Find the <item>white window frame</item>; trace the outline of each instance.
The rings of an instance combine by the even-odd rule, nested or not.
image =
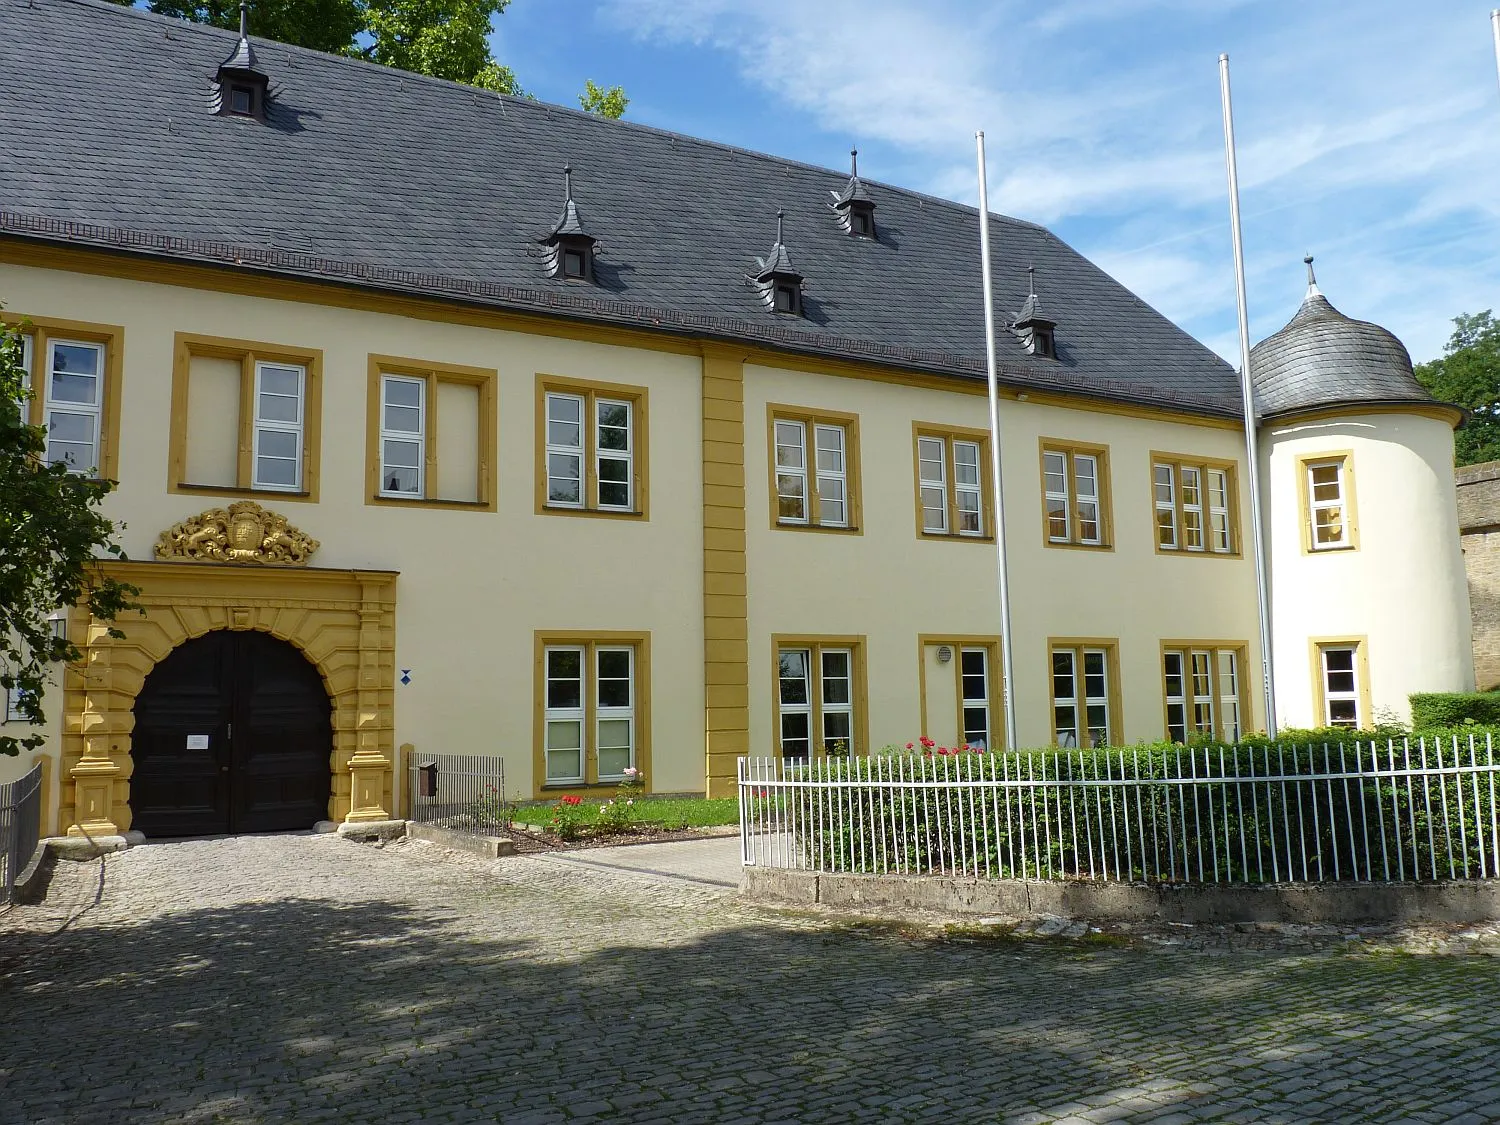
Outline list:
[[[1078,748],[1080,738],[1087,734],[1090,747],[1109,745],[1114,732],[1110,701],[1110,650],[1099,646],[1062,644],[1051,646],[1051,683],[1054,741],[1061,748]],[[1057,694],[1058,656],[1066,656],[1068,664],[1067,676],[1072,686],[1072,696],[1066,697]],[[1103,708],[1103,741],[1094,741],[1092,732],[1100,727],[1090,721],[1090,712],[1096,708]],[[1070,725],[1059,724],[1057,714],[1063,708],[1069,709],[1073,717]],[[1096,675],[1102,692],[1089,692],[1089,679]],[[1098,674],[1088,672],[1089,664],[1092,657],[1098,657],[1099,669]]]
[[[304,476],[307,369],[305,365],[269,360],[255,360],[253,395],[253,435],[251,487],[257,491],[301,492]],[[262,418],[263,375],[267,367],[297,372],[297,417],[295,421]],[[294,481],[290,485],[263,481],[259,477],[262,435],[269,432],[289,433],[295,436]]]
[[[596,778],[600,782],[619,781],[625,777],[624,769],[636,767],[638,742],[635,716],[636,690],[636,659],[634,645],[597,644],[593,646],[592,677],[585,685],[585,689],[592,687],[595,716],[592,747],[584,747],[585,759],[592,753]],[[600,700],[599,684],[602,678],[600,664],[602,655],[623,653],[627,659],[627,682],[629,702],[623,706],[604,706]],[[618,772],[606,774],[603,770],[600,752],[603,747],[600,729],[604,723],[624,720],[628,723],[628,758],[625,766]],[[614,745],[608,749],[619,749]]]
[[[1193,733],[1213,738],[1218,736],[1215,709],[1215,662],[1212,650],[1195,649],[1188,651],[1188,682],[1184,685],[1190,692],[1191,711],[1190,715]]]
[[[918,450],[919,500],[922,510],[922,524],[924,533],[935,534],[947,534],[949,530],[948,508],[946,440],[939,437],[919,435],[917,440]],[[940,522],[935,527],[930,521],[930,515],[935,512]],[[929,503],[929,493],[936,493],[938,504]]]
[[[1049,542],[1064,544],[1072,542],[1074,522],[1072,508],[1069,462],[1070,454],[1063,450],[1044,450],[1043,460],[1044,470],[1044,492]],[[1061,504],[1063,527],[1061,534],[1052,529],[1054,517],[1053,504]],[[1060,489],[1053,486],[1053,480],[1060,477],[1062,483]]]
[[[105,365],[106,359],[105,345],[99,342],[48,337],[44,376],[44,417],[48,433],[47,463],[58,463],[50,457],[54,413],[66,414],[89,418],[91,430],[90,447],[92,464],[87,466],[70,466],[68,471],[91,477],[99,472],[101,456],[100,438],[103,418],[103,402],[106,379]],[[93,376],[95,389],[93,403],[81,403],[54,400],[52,390],[56,351],[60,346],[86,349],[95,352],[97,359]]]
[[[1204,645],[1171,648],[1163,650],[1163,681],[1168,741],[1183,742],[1202,735],[1233,742],[1242,737],[1240,686],[1240,648]]]
[[[1337,457],[1317,460],[1308,460],[1303,463],[1308,509],[1309,539],[1312,551],[1339,549],[1351,546],[1349,513],[1347,501],[1347,465],[1344,457]],[[1340,516],[1339,523],[1340,536],[1336,541],[1320,542],[1318,534],[1318,512],[1337,508]],[[1336,474],[1334,483],[1338,494],[1332,499],[1319,500],[1316,495],[1317,483],[1314,477],[1315,470],[1332,467]]]
[[[32,367],[34,346],[32,336],[26,332],[19,335],[21,344],[22,394],[16,401],[20,416],[20,420],[23,425],[30,425],[30,394],[33,383]]]
[[[960,439],[954,439],[952,443],[954,463],[954,496],[959,519],[955,530],[958,535],[982,538],[985,534],[985,525],[983,495],[983,452],[980,442]],[[960,468],[967,468],[959,460],[960,450],[973,452],[974,481],[965,482]],[[976,516],[977,526],[973,529],[966,529],[963,525],[963,516],[970,511]],[[972,507],[966,506],[966,500],[971,501]]]
[[[809,491],[806,425],[800,420],[776,418],[773,424],[773,455],[777,486],[777,511],[779,524],[811,525],[811,499]],[[801,489],[801,515],[787,515],[783,507],[783,501],[795,498],[792,494],[783,491],[783,478],[799,481]],[[801,466],[783,464],[781,453],[782,449],[797,449]]]
[[[987,750],[993,749],[990,698],[990,649],[981,647],[960,647],[958,663],[961,729],[959,733],[964,746],[980,746]],[[970,736],[971,732],[968,717],[971,711],[982,711],[984,716],[982,742],[975,742]],[[977,673],[965,672],[965,658],[978,656],[981,670]],[[981,694],[975,697],[969,693],[968,680],[976,677],[980,679]]]
[[[828,753],[830,741],[841,740],[845,743],[843,756],[853,756],[856,751],[856,735],[854,705],[854,654],[851,648],[834,646],[820,647],[816,650],[818,663],[816,687],[818,692],[820,724],[818,736],[822,751]],[[841,679],[846,685],[845,699],[841,702],[828,700],[828,681]],[[830,715],[844,715],[847,734],[830,737],[828,720]],[[844,663],[844,676],[829,675],[828,662],[830,657],[842,658]]]
[[[1184,465],[1179,468],[1182,519],[1181,542],[1183,549],[1192,552],[1203,553],[1207,545],[1205,521],[1204,471],[1195,465]]]
[[[848,435],[845,426],[829,423],[814,423],[815,466],[818,492],[818,526],[845,528],[849,527],[848,454]],[[830,519],[824,513],[824,504],[838,503],[842,511],[842,518]],[[837,466],[825,468],[824,453],[837,457]],[[824,439],[836,435],[836,444],[826,446]],[[828,495],[830,490],[838,492],[836,498]]]
[[[1165,650],[1163,658],[1164,695],[1166,711],[1166,733],[1168,741],[1186,744],[1188,737],[1188,684],[1187,663],[1184,650]]]
[[[585,467],[586,462],[587,430],[590,423],[587,396],[579,393],[547,390],[544,397],[544,467],[546,475],[545,503],[549,507],[581,510],[586,507],[587,486]],[[578,442],[576,446],[552,441],[553,402],[574,402],[577,406]],[[576,479],[553,474],[553,455],[575,459],[577,469],[577,501],[557,499],[553,494],[552,482]],[[560,424],[573,425],[571,420],[559,419]]]
[[[634,408],[630,400],[601,397],[594,398],[593,418],[595,453],[595,500],[599,510],[614,511],[634,511]],[[625,412],[625,446],[624,450],[606,449],[599,437],[605,428],[614,429],[618,427],[605,427],[600,418],[604,407],[621,407]],[[605,483],[625,485],[626,497],[624,504],[604,503],[603,492]],[[602,466],[607,462],[625,465],[624,481],[605,481]]]
[[[1157,544],[1160,549],[1176,550],[1180,547],[1177,513],[1177,471],[1175,465],[1156,461],[1153,465],[1153,490],[1155,509],[1157,513]],[[1162,541],[1162,530],[1170,531],[1170,541]],[[1163,515],[1167,518],[1164,524]]]
[[[777,680],[778,718],[777,743],[781,757],[793,760],[808,760],[812,757],[816,733],[813,728],[814,712],[813,704],[814,692],[817,688],[814,679],[812,662],[815,650],[807,647],[793,646],[779,648],[777,654]],[[802,659],[803,702],[786,702],[783,685],[796,680],[785,675],[783,660],[787,655],[799,655]],[[804,715],[806,719],[806,755],[788,754],[785,722],[788,715]]]
[[[1231,649],[1221,649],[1217,651],[1215,674],[1218,678],[1219,720],[1222,737],[1229,742],[1237,742],[1243,737],[1240,697],[1240,664],[1238,651]]]
[[[546,645],[543,651],[543,728],[542,737],[545,784],[583,784],[586,775],[588,748],[587,714],[589,667],[588,645]],[[576,707],[552,707],[550,687],[553,682],[551,658],[554,653],[576,653],[578,660],[578,703]],[[577,775],[554,775],[552,767],[552,755],[557,752],[572,754],[574,747],[551,747],[550,731],[553,722],[564,723],[576,723],[579,736]]]
[[[422,499],[426,497],[427,414],[427,381],[426,377],[382,373],[381,380],[379,451],[381,473],[379,495],[384,498],[407,499]],[[417,444],[417,478],[415,491],[390,490],[386,484],[388,468],[385,459],[385,444],[387,440]],[[418,428],[416,432],[388,429],[386,423],[388,403],[386,396],[387,387],[396,383],[412,384],[418,388]],[[397,406],[401,409],[411,409],[405,406]]]
[[[1233,552],[1233,538],[1230,517],[1230,476],[1227,470],[1209,467],[1206,471],[1208,486],[1206,500],[1209,520],[1207,530],[1209,550],[1214,553],[1228,554]],[[1216,493],[1221,502],[1216,502]]]
[[[1072,452],[1071,457],[1072,485],[1077,509],[1078,537],[1076,541],[1081,544],[1092,546],[1102,545],[1104,541],[1103,530],[1102,496],[1100,460],[1096,454]],[[1082,490],[1078,466],[1087,462],[1091,468],[1092,492],[1086,497]],[[1087,522],[1092,522],[1095,528],[1095,536],[1089,537],[1084,535],[1082,529]],[[1091,521],[1084,517],[1085,506],[1092,506],[1093,516]]]
[[[1351,643],[1319,645],[1319,659],[1323,701],[1323,726],[1362,729],[1365,719],[1361,696],[1361,677],[1359,645]],[[1350,665],[1348,672],[1352,681],[1352,688],[1348,691],[1335,691],[1330,685],[1330,675],[1336,672],[1329,667],[1328,656],[1334,653],[1348,653]],[[1353,722],[1333,719],[1333,706],[1334,702],[1349,702],[1353,704],[1354,717]],[[1338,669],[1336,674],[1344,674],[1344,670]]]
[[[0,717],[0,723],[7,724],[17,723],[24,724],[29,723],[21,711],[21,702],[27,693],[20,687],[11,687],[4,690],[3,707],[3,717]]]

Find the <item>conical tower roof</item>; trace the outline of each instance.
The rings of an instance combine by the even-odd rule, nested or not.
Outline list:
[[[1416,380],[1409,352],[1394,334],[1375,324],[1349,318],[1331,305],[1318,286],[1308,257],[1309,286],[1301,307],[1283,329],[1255,346],[1251,352],[1251,369],[1258,413],[1269,417],[1327,406],[1409,402],[1424,403],[1435,401]]]

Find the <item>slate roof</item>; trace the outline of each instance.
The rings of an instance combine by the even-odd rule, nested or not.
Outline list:
[[[1351,319],[1338,311],[1312,282],[1301,307],[1282,330],[1251,348],[1251,367],[1258,414],[1265,417],[1336,405],[1435,401],[1416,380],[1408,351],[1395,335],[1373,323]]]
[[[985,372],[976,210],[862,178],[881,215],[877,240],[854,238],[842,230],[827,201],[849,181],[844,173],[266,41],[253,44],[271,90],[266,122],[211,114],[214,71],[236,45],[236,34],[91,0],[0,0],[0,235],[65,243],[708,338],[738,340],[786,351],[870,362],[972,381]],[[998,215],[993,221],[996,320],[1007,324],[1027,295],[1025,265],[1035,262],[1048,279],[1048,315],[1057,321],[1057,360],[1033,359],[1008,332],[997,338],[1003,380],[1011,385],[1222,416],[1239,415],[1237,382],[1232,368],[1044,228]],[[558,169],[570,162],[598,244],[595,287],[549,277],[540,241],[557,221]],[[805,277],[805,319],[771,313],[748,281],[777,207],[786,208],[786,238]]]

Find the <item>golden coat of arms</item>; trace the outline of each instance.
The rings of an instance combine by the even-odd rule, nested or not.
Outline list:
[[[291,525],[284,516],[263,508],[254,501],[238,501],[225,508],[212,509],[172,526],[159,537],[154,553],[161,560],[297,566],[305,565],[320,543]]]

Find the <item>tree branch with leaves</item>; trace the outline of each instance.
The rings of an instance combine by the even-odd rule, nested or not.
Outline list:
[[[1461,314],[1453,320],[1455,327],[1441,358],[1416,366],[1415,373],[1419,383],[1437,399],[1463,407],[1470,412],[1470,418],[1455,434],[1455,461],[1459,466],[1500,459],[1500,322],[1487,310],[1477,314]]]
[[[116,486],[115,482],[88,478],[68,471],[64,464],[46,464],[46,428],[28,424],[27,415],[31,395],[23,363],[22,326],[0,324],[0,684],[24,721],[40,726],[45,720],[42,704],[50,673],[62,664],[79,662],[83,655],[71,637],[55,635],[50,618],[57,609],[84,605],[95,619],[112,623],[127,610],[136,609],[137,587],[114,580],[102,572],[103,558],[124,556],[114,541],[116,525],[98,510],[103,500]],[[20,737],[0,733],[0,754],[12,756],[43,745],[45,738],[39,732]],[[110,636],[124,637],[111,623]]]

